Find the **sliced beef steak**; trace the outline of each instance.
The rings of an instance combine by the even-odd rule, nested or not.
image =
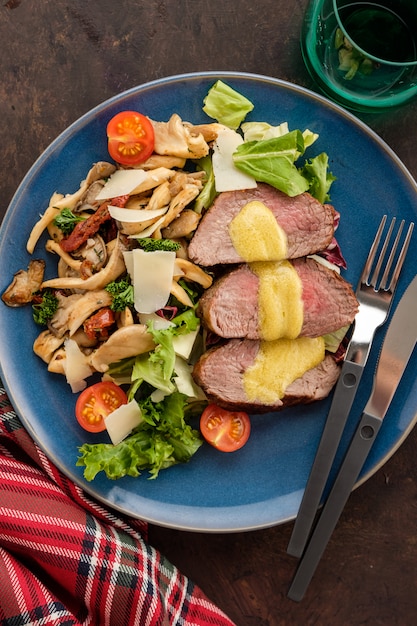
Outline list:
[[[197,311],[206,327],[223,338],[241,338],[260,339],[258,294],[260,279],[251,269],[250,265],[242,264],[217,280],[201,297]],[[303,258],[291,261],[302,282],[303,322],[301,336],[315,337],[333,332],[344,326],[351,325],[358,310],[358,303],[351,286],[339,274],[312,258]],[[272,340],[280,337],[271,337]]]
[[[302,376],[289,385],[283,398],[274,405],[268,405],[255,401],[249,401],[246,395],[243,383],[243,374],[254,362],[260,346],[260,342],[243,339],[232,339],[225,344],[211,349],[203,354],[194,367],[193,376],[196,382],[204,391],[209,400],[227,409],[235,410],[240,409],[255,413],[263,413],[273,410],[279,410],[297,404],[308,403],[325,398],[334,386],[341,370],[331,355],[326,355],[325,359],[316,367],[309,370]]]
[[[255,200],[263,203],[271,210],[280,226],[287,235],[288,243],[288,258],[298,258],[325,249],[332,241],[334,230],[334,208],[330,205],[323,205],[309,194],[305,193],[292,198],[267,184],[261,183],[254,189],[220,193],[202,219],[190,243],[188,252],[191,260],[203,266],[212,266],[218,264],[227,264],[240,263],[245,260],[234,249],[229,233],[229,226],[232,220],[246,204]]]

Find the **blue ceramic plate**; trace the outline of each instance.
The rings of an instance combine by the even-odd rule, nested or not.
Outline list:
[[[0,340],[1,375],[12,402],[25,426],[47,455],[62,471],[96,498],[125,513],[165,526],[194,531],[221,532],[262,528],[285,522],[295,517],[318,443],[330,400],[278,413],[252,417],[253,431],[247,446],[232,454],[221,454],[205,444],[188,464],[163,471],[157,480],[126,478],[113,482],[100,475],[91,483],[84,481],[82,468],[76,467],[77,449],[87,438],[73,418],[75,399],[62,376],[49,374],[44,363],[32,353],[32,343],[40,328],[34,326],[29,308],[13,309],[1,305]],[[346,278],[355,284],[382,214],[399,215],[408,220],[415,220],[417,213],[417,186],[408,172],[388,146],[367,127],[341,108],[306,90],[275,79],[254,75],[210,72],[177,76],[149,83],[116,96],[85,115],[59,136],[35,163],[19,187],[6,215],[1,231],[0,248],[1,292],[8,285],[14,272],[27,266],[29,258],[24,247],[31,228],[55,189],[66,194],[75,191],[93,162],[107,158],[105,130],[108,119],[122,109],[137,109],[157,120],[167,120],[173,112],[194,123],[208,121],[202,110],[203,99],[216,78],[221,78],[250,99],[256,105],[248,119],[278,124],[286,120],[291,128],[309,128],[321,135],[314,148],[315,155],[324,150],[329,154],[331,170],[337,179],[332,188],[332,201],[342,216],[338,237],[348,263]],[[390,457],[409,433],[416,419],[417,399],[414,373],[417,363],[414,356],[360,478],[363,482]],[[369,391],[381,336],[380,332],[362,383],[338,460],[346,446]],[[397,300],[414,274],[415,242],[404,267],[397,295]],[[46,257],[41,240],[33,256]],[[49,275],[54,273],[55,261],[49,268]]]

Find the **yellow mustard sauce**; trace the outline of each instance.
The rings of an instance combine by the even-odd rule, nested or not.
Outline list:
[[[259,278],[258,302],[259,312],[259,333],[261,338],[269,341],[284,337],[289,338],[295,338],[299,336],[303,323],[302,281],[292,264],[288,261],[279,261],[277,262],[255,262],[249,264],[250,268]]]
[[[248,401],[256,401],[266,404],[274,404],[283,397],[288,386],[308,370],[316,366],[324,359],[325,351],[325,346],[323,337],[314,338],[301,337],[294,339],[279,339],[275,341],[261,341],[260,348],[253,365],[247,369],[243,376],[243,385]]]
[[[278,224],[271,210],[264,203],[257,201],[251,201],[241,208],[239,213],[234,217],[229,226],[229,232],[233,246],[236,251],[245,262],[260,261],[271,261],[282,260],[287,257],[287,238],[286,234]]]

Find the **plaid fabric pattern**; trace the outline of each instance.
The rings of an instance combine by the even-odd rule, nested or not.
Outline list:
[[[67,478],[51,463],[26,432],[11,406],[4,389],[0,387],[0,623],[4,626],[88,626],[207,626],[234,626],[224,613],[209,600],[202,591],[147,542],[147,524],[142,521],[121,516],[97,503]]]

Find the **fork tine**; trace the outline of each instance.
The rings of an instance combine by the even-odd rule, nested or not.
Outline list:
[[[361,283],[368,283],[370,274],[375,258],[376,254],[381,238],[382,233],[386,223],[387,215],[384,215],[382,218],[373,242],[369,251],[367,259],[363,268],[360,280],[358,287],[359,287]]]
[[[391,221],[383,246],[378,258],[371,280],[367,284],[376,287],[378,278],[385,255],[387,250],[394,227],[396,222],[395,216]],[[395,253],[396,247],[398,244],[399,237],[398,236],[394,244],[393,249],[394,255]],[[391,254],[388,263],[392,263]],[[401,234],[402,226],[400,226],[400,230],[399,234]]]
[[[389,272],[394,256],[394,247],[389,258],[389,267],[387,266],[381,281],[381,288],[393,292],[395,288],[404,262],[407,252],[413,230],[414,226],[414,223],[410,223],[402,248],[399,254],[398,259],[389,284],[387,286]],[[404,223],[403,219],[394,246],[396,250],[399,240]]]
[[[361,283],[371,286],[376,290],[393,291],[397,283],[408,248],[414,224],[410,224],[402,247],[399,253],[396,264],[390,279],[390,275],[400,242],[405,220],[401,220],[394,242],[390,246],[390,242],[396,221],[396,217],[393,217],[390,224],[381,249],[377,258],[377,253],[381,242],[383,233],[388,216],[384,215],[381,220],[377,233],[370,249],[369,254],[362,272]],[[388,259],[384,261],[389,245],[390,249]],[[381,269],[385,261],[382,278],[380,278]],[[375,259],[376,263],[374,268]]]
[[[405,222],[405,220],[402,220],[399,227],[395,240],[391,248],[391,250],[385,269],[384,273],[381,279],[380,286],[381,289],[387,289],[388,278],[397,249]]]

